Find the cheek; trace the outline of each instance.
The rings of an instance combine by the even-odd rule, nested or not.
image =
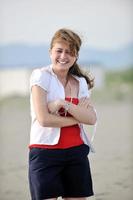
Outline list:
[[[51,60],[54,60],[56,57],[56,55],[55,55],[51,53],[50,52],[50,56]]]
[[[76,63],[74,62],[78,59],[74,58],[72,60],[73,63]]]

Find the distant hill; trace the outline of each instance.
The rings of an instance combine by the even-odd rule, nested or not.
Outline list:
[[[32,68],[32,67],[48,65],[50,63],[49,52],[48,53],[49,47],[46,45],[41,45],[35,46],[24,44],[12,44],[8,45],[0,45],[0,68],[11,67],[28,67]],[[84,65],[95,64],[95,63],[106,66],[104,67],[107,68],[121,68],[129,66],[133,66],[133,43],[132,45],[128,45],[124,48],[113,51],[109,50],[111,51],[100,50],[84,47],[81,48],[80,53],[79,59],[79,63]]]

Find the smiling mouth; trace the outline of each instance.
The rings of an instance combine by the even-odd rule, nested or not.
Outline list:
[[[67,64],[69,62],[67,61],[59,61],[58,59],[58,63],[63,64]]]

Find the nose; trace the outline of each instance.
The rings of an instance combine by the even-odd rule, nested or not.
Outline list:
[[[62,60],[63,59],[66,58],[66,54],[67,55],[65,51],[63,51],[60,56]]]

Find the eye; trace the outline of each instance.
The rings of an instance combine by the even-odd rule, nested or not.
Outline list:
[[[60,49],[56,50],[57,53],[62,53],[62,50],[58,50]]]
[[[65,53],[70,55],[72,53],[69,51],[65,51],[67,52]]]

